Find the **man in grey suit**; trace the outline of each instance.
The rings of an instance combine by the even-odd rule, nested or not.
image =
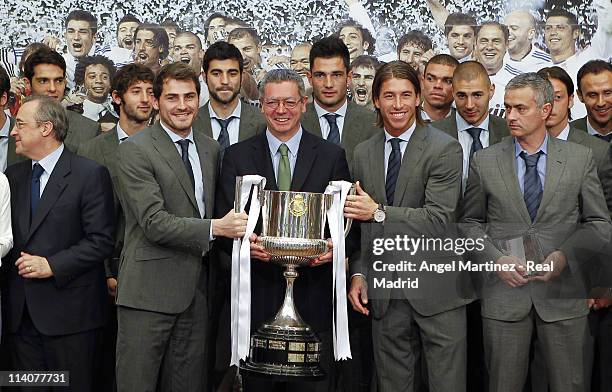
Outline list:
[[[66,64],[64,59],[60,54],[53,50],[44,48],[36,51],[28,57],[24,65],[24,71],[26,82],[30,87],[32,95],[44,95],[49,96],[55,99],[59,102],[63,99],[66,87]],[[73,111],[67,110],[67,114],[69,123],[68,133],[64,141],[65,146],[74,153],[78,153],[80,146],[100,133],[100,124],[89,119]]]
[[[210,46],[205,53],[202,65],[204,70],[205,80],[209,90],[209,102],[200,108],[193,127],[202,131],[206,135],[218,141],[222,151],[231,145],[249,138],[265,129],[265,121],[261,113],[253,105],[244,104],[240,99],[240,91],[244,65],[243,58],[239,50],[235,46],[224,41],[218,41]]]
[[[219,149],[215,141],[191,129],[198,108],[199,88],[198,76],[187,64],[174,63],[162,67],[154,83],[154,107],[159,110],[160,122],[134,135],[119,146],[119,195],[126,219],[125,240],[121,257],[117,293],[118,318],[117,359],[117,385],[119,391],[203,391],[206,387],[205,365],[207,314],[207,268],[210,243],[217,235],[233,238],[244,236],[247,216],[231,211],[221,219],[211,219]]]
[[[310,64],[310,70],[308,78],[313,89],[314,101],[308,105],[302,120],[305,129],[320,137],[339,145],[345,149],[349,168],[352,167],[353,151],[358,144],[373,135],[373,125],[376,117],[372,111],[348,101],[346,91],[352,77],[349,52],[345,44],[338,37],[330,36],[315,42],[309,54]]]
[[[592,60],[583,65],[578,72],[577,79],[577,91],[579,99],[585,106],[587,110],[587,116],[573,121],[572,125],[579,129],[588,132],[588,134],[598,137],[608,142],[612,142],[612,65],[606,61],[600,60]]]
[[[440,237],[445,235],[448,224],[455,221],[455,209],[461,194],[461,147],[457,141],[435,128],[423,124],[418,115],[420,88],[417,74],[406,62],[394,61],[384,65],[378,70],[373,83],[373,97],[380,128],[377,134],[355,148],[353,177],[359,182],[356,196],[348,196],[344,216],[360,221],[362,244],[371,243],[374,238],[389,238],[399,234],[411,237]],[[427,368],[429,391],[465,391],[466,351],[465,300],[454,296],[440,296],[434,299],[424,297],[416,299],[411,289],[381,290],[371,301],[371,309],[365,308],[368,303],[368,285],[372,287],[372,279],[377,275],[364,248],[348,258],[351,277],[349,299],[354,309],[367,316],[372,311],[372,332],[377,386],[379,391],[416,391],[422,352]],[[419,252],[414,258],[420,260],[424,252]]]
[[[561,141],[547,135],[546,122],[552,109],[554,89],[548,80],[534,73],[526,73],[511,79],[505,90],[506,117],[512,137],[477,153],[471,163],[463,214],[464,232],[468,237],[485,239],[485,248],[471,259],[491,265],[490,272],[484,273],[487,283],[483,289],[482,308],[485,359],[489,373],[489,389],[498,392],[522,391],[527,375],[530,348],[533,332],[537,334],[552,392],[590,390],[591,353],[587,318],[588,310],[585,299],[580,299],[580,282],[572,279],[580,272],[581,249],[600,248],[610,239],[610,219],[591,150],[581,145]],[[523,258],[500,251],[493,242],[499,240],[524,239],[536,236],[548,271],[534,276]]]

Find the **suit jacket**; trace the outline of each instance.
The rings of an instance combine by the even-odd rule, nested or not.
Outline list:
[[[355,147],[375,134],[375,129],[373,126],[376,120],[376,116],[374,112],[351,102],[348,103],[346,114],[342,131],[341,145],[345,150],[349,168],[353,167],[353,156]],[[302,123],[304,127],[318,137],[322,137],[322,133],[319,120],[313,103],[307,104],[307,110],[302,119]]]
[[[192,302],[203,266],[203,256],[209,249],[213,198],[219,149],[217,142],[194,130],[193,135],[199,156],[204,185],[204,198],[206,213],[204,219],[200,216],[194,190],[180,155],[171,139],[158,122],[151,127],[144,129],[119,145],[117,175],[119,182],[119,196],[126,220],[125,239],[119,266],[118,290],[116,300],[117,304],[133,308],[165,313],[176,314],[183,312]]]
[[[115,126],[110,130],[86,142],[79,150],[79,154],[93,160],[106,167],[109,171],[112,180],[115,211],[116,230],[115,233],[115,248],[112,256],[105,261],[106,277],[116,277],[118,272],[118,262],[123,244],[125,228],[125,220],[121,206],[118,197],[118,187],[119,187],[117,162],[119,141],[117,133],[117,127]]]
[[[587,132],[588,128],[587,123],[587,118],[586,116],[575,120],[570,123],[570,127],[571,126],[580,130]]]
[[[24,161],[10,167],[6,171],[11,187],[12,222],[14,238],[14,247],[5,265],[9,270],[4,307],[9,331],[16,332],[21,322],[24,309],[26,305],[32,320],[37,329],[45,335],[67,335],[104,326],[106,293],[103,260],[112,253],[114,224],[112,186],[107,169],[88,159],[75,155],[69,149],[64,149],[46,185],[35,215],[30,218],[31,160]],[[14,264],[22,251],[47,258],[54,275],[45,279],[25,279],[19,276]]]
[[[239,128],[239,141],[245,140],[266,129],[266,122],[259,110],[255,107],[244,102],[241,102],[241,114]],[[210,118],[209,103],[199,108],[198,114],[194,121],[193,128],[201,131],[208,137],[213,138],[211,123]]]
[[[494,115],[490,115],[489,126],[489,145],[495,144],[501,141],[505,137],[509,135],[509,132],[506,121],[502,118]],[[431,123],[432,126],[446,133],[455,139],[458,139],[458,131],[457,127],[456,116],[452,115],[445,118]]]
[[[314,192],[323,193],[330,180],[351,180],[344,149],[303,131],[291,184],[291,191]],[[265,176],[267,180],[266,189],[278,190],[266,135],[262,133],[229,147],[225,152],[220,182],[216,194],[217,202],[214,215],[223,216],[233,207],[235,184],[235,177],[250,174]],[[332,323],[332,274],[331,263],[312,268],[301,268],[294,287],[296,305],[302,318],[316,330],[330,330]],[[252,265],[252,276],[251,314],[253,327],[257,328],[263,322],[273,317],[280,308],[284,296],[285,284],[281,269],[269,263],[253,260]],[[224,246],[224,252],[231,254],[231,242],[223,241],[219,244]]]
[[[64,143],[67,148],[76,153],[79,153],[79,148],[86,142],[97,136],[101,131],[100,124],[89,119],[73,111],[67,110],[66,111],[68,117],[69,127]]]
[[[519,185],[516,168],[514,138],[506,138],[500,143],[478,152],[472,160],[465,197],[464,230],[467,237],[482,238],[487,237],[485,250],[476,256],[481,262],[495,261],[503,255],[490,240],[516,238],[530,232],[537,236],[545,256],[558,248],[566,255],[569,264],[560,277],[546,284],[535,282],[516,288],[512,288],[500,280],[494,272],[487,275],[481,303],[483,317],[506,321],[517,321],[527,316],[533,305],[543,321],[550,322],[578,317],[589,313],[584,299],[575,300],[566,298],[585,298],[577,278],[581,272],[581,249],[591,250],[600,248],[611,238],[610,218],[596,170],[591,150],[575,143],[569,143],[550,136],[548,140],[546,172],[542,199],[535,220],[531,222]]]
[[[385,136],[384,131],[378,128],[376,135],[356,147],[354,158],[354,181],[360,181],[365,191],[378,203],[386,205],[386,218],[384,224],[372,222],[360,222],[362,250],[351,256],[349,263],[351,275],[358,273],[363,274],[370,283],[374,276],[370,255],[365,244],[371,244],[373,238],[393,238],[396,234],[405,235],[415,238],[420,236],[443,238],[448,229],[448,225],[455,222],[455,209],[461,193],[462,163],[462,150],[458,142],[442,132],[429,125],[417,125],[404,152],[397,181],[393,206],[387,205],[385,186],[384,154]],[[448,295],[434,299],[422,298],[409,300],[411,304],[418,313],[428,316],[459,307],[470,301],[455,296]],[[379,318],[383,317],[388,307],[390,298],[390,290],[386,289],[374,296],[370,295],[374,317]],[[440,279],[454,279],[458,277],[453,274],[443,274],[433,283],[420,282],[419,288],[423,289],[436,284],[441,284]],[[427,260],[429,256],[449,261],[446,254],[434,254],[421,257],[421,253],[417,253],[416,260]],[[377,278],[395,279],[392,273],[386,274],[375,273]],[[406,289],[405,294],[407,298],[414,298],[414,289]],[[449,284],[455,285],[455,280]]]

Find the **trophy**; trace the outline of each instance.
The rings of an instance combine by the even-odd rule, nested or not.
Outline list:
[[[310,261],[328,252],[327,241],[324,236],[327,212],[332,205],[333,198],[331,194],[284,191],[273,191],[260,189],[258,195],[262,208],[262,232],[257,241],[270,256],[272,262],[285,268],[283,274],[286,280],[286,289],[283,303],[275,317],[262,325],[251,337],[249,355],[246,362],[241,365],[243,369],[263,375],[292,378],[311,379],[323,378],[324,374],[320,367],[321,343],[311,327],[302,320],[295,306],[293,298],[293,287],[295,279],[299,276],[297,267],[308,265]],[[344,230],[345,237],[350,228],[351,220],[347,220]]]

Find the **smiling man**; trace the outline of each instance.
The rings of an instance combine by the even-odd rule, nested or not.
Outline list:
[[[82,115],[94,121],[103,122],[116,122],[115,114],[109,99],[111,88],[111,83],[116,71],[114,64],[104,56],[87,56],[78,63],[75,74],[75,85],[84,87],[86,96],[82,104]]]
[[[612,142],[612,65],[602,60],[594,60],[586,63],[578,72],[578,97],[585,105],[587,112],[587,116],[576,120],[571,124],[586,131],[591,135],[598,137],[608,142]]]
[[[469,15],[461,13],[451,13],[446,19],[444,23],[444,34],[447,40],[447,44],[450,54],[460,62],[466,61],[471,58],[474,48],[477,25],[475,18]]]
[[[515,76],[522,73],[536,71],[543,67],[551,65],[551,58],[549,54],[537,48],[533,43],[537,35],[537,27],[535,18],[530,11],[523,9],[511,11],[505,16],[503,24],[508,28],[509,32],[507,52],[504,58],[505,69]]]
[[[373,54],[375,50],[375,40],[369,30],[363,27],[355,21],[349,20],[340,25],[336,33],[337,37],[341,39],[347,47],[349,52],[350,60],[352,62],[359,56],[366,54]]]

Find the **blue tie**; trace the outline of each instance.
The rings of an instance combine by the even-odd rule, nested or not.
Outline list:
[[[44,171],[43,167],[39,163],[35,163],[32,168],[31,191],[31,219],[33,219],[37,209],[38,204],[40,200],[40,178]]]
[[[470,151],[470,161],[473,156],[474,153],[484,148],[481,142],[480,137],[482,129],[480,128],[473,127],[466,130],[469,133],[473,140]]]
[[[398,176],[401,165],[401,156],[400,143],[402,140],[398,138],[392,138],[388,140],[390,141],[392,148],[392,150],[389,156],[387,168],[385,187],[387,200],[388,205],[393,206],[395,189]]]
[[[231,122],[231,121],[236,117],[232,116],[224,120],[219,118],[215,118],[215,119],[219,124],[221,128],[221,130],[217,140],[221,147],[221,150],[225,150],[226,148],[230,146],[230,140],[228,131],[228,127]]]
[[[524,151],[520,153],[521,158],[525,161],[526,169],[524,177],[524,200],[532,222],[535,220],[542,198],[543,190],[541,181],[537,169],[537,164],[542,152],[538,150],[537,154],[529,155]]]
[[[612,139],[612,133],[609,133],[605,135],[598,134],[594,135],[596,137],[609,143]]]
[[[328,113],[324,115],[324,116],[328,122],[330,129],[327,139],[329,141],[337,145],[341,144],[340,143],[340,135],[339,130],[336,119],[339,115],[338,115],[334,113]]]
[[[188,150],[190,142],[190,140],[188,139],[183,139],[176,142],[180,145],[181,149],[181,157],[186,169],[192,184],[193,185],[195,186],[195,181],[192,167],[189,159]]]

